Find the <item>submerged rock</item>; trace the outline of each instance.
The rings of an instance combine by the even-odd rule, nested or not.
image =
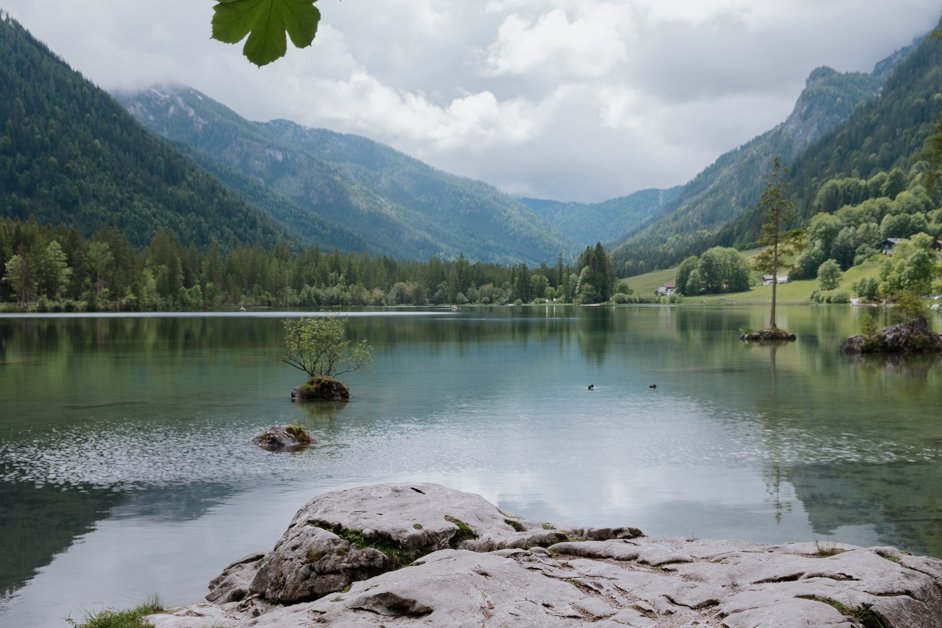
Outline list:
[[[508,516],[478,496],[428,484],[399,484],[358,488],[323,495],[303,506],[271,553],[242,558],[212,582],[209,602],[146,618],[157,628],[293,627],[319,625],[366,626],[683,626],[888,626],[913,628],[942,626],[942,560],[913,556],[889,547],[863,548],[841,544],[802,543],[772,546],[733,541],[646,538],[636,528],[548,530],[543,525]]]
[[[308,382],[303,385],[292,390],[291,397],[293,401],[348,401],[350,397],[349,389],[341,382],[331,377],[312,377]]]
[[[309,447],[313,440],[309,433],[300,425],[278,425],[271,428],[262,434],[252,439],[259,447],[271,451],[296,451]]]
[[[839,347],[843,353],[854,354],[883,353],[937,353],[942,352],[942,335],[932,332],[927,321],[924,317],[918,317],[910,321],[886,327],[872,335],[857,335],[849,338]]]

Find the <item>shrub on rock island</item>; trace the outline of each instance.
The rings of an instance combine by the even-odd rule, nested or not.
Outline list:
[[[279,356],[280,360],[306,373],[309,377],[308,382],[292,392],[292,398],[308,400],[345,400],[349,398],[349,391],[336,377],[369,366],[372,360],[371,348],[365,340],[354,342],[348,339],[346,333],[347,319],[328,316],[285,320],[285,351]]]

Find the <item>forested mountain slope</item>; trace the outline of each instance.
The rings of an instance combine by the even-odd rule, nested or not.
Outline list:
[[[852,195],[846,198],[827,198],[828,193],[842,188],[837,185],[823,186],[827,181],[844,177],[868,179],[879,173],[897,168],[907,171],[919,161],[927,137],[932,133],[942,111],[942,41],[935,37],[926,37],[899,64],[888,78],[878,98],[859,107],[848,121],[796,159],[791,168],[789,183],[799,209],[799,220],[805,221],[818,212],[834,212],[844,205],[855,204],[865,200]],[[755,241],[763,218],[756,209],[752,209],[722,230],[718,237],[720,242],[745,245]]]
[[[827,67],[818,68],[811,73],[792,113],[786,121],[742,146],[723,155],[683,188],[674,204],[662,217],[643,227],[620,243],[613,252],[619,275],[635,274],[675,264],[690,254],[696,254],[718,243],[732,244],[719,236],[729,225],[751,210],[761,193],[763,175],[768,172],[773,157],[779,156],[787,167],[816,143],[847,121],[860,106],[875,99],[895,66],[908,56],[907,51],[900,51],[878,65],[872,74],[853,73],[841,74]]]
[[[423,259],[435,254],[451,258],[461,254],[485,261],[535,263],[554,260],[560,253],[570,253],[571,245],[519,201],[486,184],[447,174],[383,145],[361,137],[308,128],[284,120],[262,123],[247,121],[223,105],[194,90],[182,87],[164,87],[131,94],[117,94],[118,98],[138,120],[172,142],[183,144],[202,156],[201,162],[225,179],[224,171],[234,172],[263,185],[272,194],[332,224],[341,225],[357,234],[371,251],[400,258]]]
[[[243,243],[273,244],[281,235],[273,222],[222,185],[143,128],[107,94],[76,73],[11,18],[2,17],[0,27],[0,215],[24,220],[31,218],[43,223],[63,224],[89,234],[109,225],[119,228],[134,245],[146,245],[157,231],[165,230],[184,243],[205,246],[212,243],[227,247]]]

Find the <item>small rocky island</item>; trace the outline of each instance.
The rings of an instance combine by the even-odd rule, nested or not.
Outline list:
[[[932,332],[925,316],[919,316],[907,322],[889,326],[870,334],[860,334],[847,339],[841,346],[841,352],[849,354],[897,354],[920,353],[942,353],[942,335]]]
[[[349,626],[648,626],[722,626],[727,628],[809,626],[942,627],[942,560],[911,555],[891,547],[864,548],[836,543],[797,543],[773,546],[722,540],[648,538],[635,528],[582,528],[561,530],[504,513],[479,496],[425,483],[362,487],[320,495],[301,508],[272,550],[247,556],[232,564],[210,583],[206,602],[145,618],[158,628]]]

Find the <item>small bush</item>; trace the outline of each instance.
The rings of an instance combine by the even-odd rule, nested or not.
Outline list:
[[[87,614],[83,623],[78,623],[74,620],[66,619],[67,623],[77,628],[152,628],[153,625],[143,620],[145,616],[165,611],[158,597],[154,596],[141,605],[133,609],[124,611],[105,610],[94,614]]]

